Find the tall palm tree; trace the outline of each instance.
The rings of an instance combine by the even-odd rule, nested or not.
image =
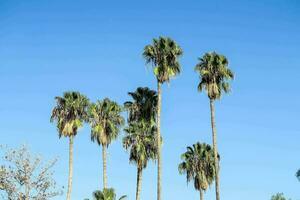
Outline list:
[[[216,199],[218,200],[220,199],[219,182],[219,166],[217,156],[217,143],[216,132],[215,119],[214,102],[216,99],[220,99],[223,93],[228,93],[230,90],[230,85],[228,81],[233,79],[234,75],[232,71],[228,68],[228,61],[226,57],[215,52],[207,53],[201,58],[199,58],[199,62],[194,69],[199,73],[200,78],[200,82],[198,86],[198,89],[200,92],[204,90],[207,92],[208,97],[210,101],[211,119],[212,132],[214,155],[214,159],[216,171],[216,179],[215,183],[216,191]]]
[[[105,100],[95,102],[91,104],[88,111],[88,120],[91,126],[91,140],[97,143],[102,146],[103,171],[103,189],[107,188],[107,151],[106,153],[108,147],[111,143],[114,140],[118,137],[121,128],[124,123],[124,119],[121,114],[123,108],[115,102],[107,98],[103,99]]]
[[[115,192],[113,188],[106,188],[108,189],[103,189],[103,191],[98,190],[93,193],[93,196],[95,200],[116,200],[116,196]],[[123,200],[127,198],[127,197],[128,196],[124,195],[120,197],[119,200]]]
[[[156,136],[155,138],[156,127],[144,121],[139,121],[141,122],[136,122],[130,123],[130,125],[125,129],[126,135],[123,139],[123,145],[125,149],[130,150],[129,157],[130,162],[135,163],[137,167],[137,177],[136,196],[136,200],[140,200],[141,189],[142,185],[142,175],[143,169],[147,168],[148,161],[151,159],[156,159],[157,153]]]
[[[137,179],[136,196],[136,200],[139,200],[141,191],[142,183],[142,175],[143,169],[147,168],[147,164],[150,159],[156,159],[157,155],[156,134],[157,129],[156,126],[157,95],[156,92],[146,87],[144,88],[140,87],[134,92],[127,93],[132,97],[133,101],[129,101],[124,103],[125,108],[128,112],[128,126],[124,129],[126,134],[123,140],[123,145],[125,149],[130,150],[129,160],[137,165]]]
[[[160,37],[157,39],[153,39],[153,43],[144,47],[143,55],[145,59],[147,64],[151,63],[153,67],[154,74],[157,80],[158,103],[157,110],[157,135],[158,155],[157,162],[158,160],[157,183],[157,200],[161,200],[161,170],[162,166],[161,159],[161,144],[160,137],[161,139],[160,126],[161,102],[161,85],[166,82],[169,82],[172,77],[174,77],[180,73],[181,69],[180,65],[178,61],[178,57],[182,55],[183,52],[179,45],[173,40],[167,37]]]
[[[57,127],[60,139],[63,136],[69,138],[69,172],[68,181],[67,200],[71,199],[72,184],[73,166],[73,142],[74,138],[77,134],[78,129],[83,126],[84,121],[87,119],[87,108],[89,104],[89,101],[87,97],[77,92],[71,91],[73,92],[65,92],[62,97],[55,97],[56,102],[56,106],[53,108],[52,113],[50,120],[52,122],[56,122]]]
[[[180,163],[178,169],[181,174],[185,173],[186,175],[187,182],[194,181],[194,188],[200,192],[200,200],[204,200],[204,191],[206,191],[209,185],[211,185],[215,178],[214,155],[213,149],[212,149],[210,145],[206,144],[205,143],[201,144],[198,142],[191,147],[187,147],[187,151],[181,155],[182,163]]]

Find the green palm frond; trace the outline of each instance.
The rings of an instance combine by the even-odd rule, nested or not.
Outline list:
[[[151,90],[147,87],[139,87],[133,92],[129,92],[128,94],[132,99],[134,101],[128,101],[124,103],[125,110],[129,111],[128,112],[128,121],[132,121],[143,120],[151,122],[155,122],[156,120],[157,106],[157,95],[156,91],[152,90]]]
[[[156,129],[156,127],[144,121],[139,121],[141,122],[133,122],[129,124],[129,126],[124,129],[126,135],[124,136],[123,141],[123,145],[125,149],[129,150],[129,158],[130,162],[136,163],[138,167],[145,168],[147,165],[149,159],[155,160],[157,155]]]
[[[199,190],[201,189],[205,191],[208,187],[210,185],[213,183],[215,176],[214,159],[213,155],[213,150],[210,145],[204,143],[200,144],[201,143],[197,143],[195,144],[187,147],[187,151],[181,155],[181,160],[183,161],[179,164],[178,169],[180,174],[186,174],[186,178],[187,182],[194,181],[194,185],[195,189]]]
[[[204,90],[207,92],[209,98],[214,100],[216,99],[220,99],[222,95],[222,91],[226,93],[230,92],[230,85],[228,81],[234,79],[234,74],[228,67],[228,61],[226,57],[215,52],[210,52],[212,53],[207,53],[201,58],[199,58],[199,63],[195,66],[195,71],[199,73],[200,78],[200,82],[198,85],[198,89],[200,92]]]
[[[116,196],[115,191],[113,188],[105,188],[107,189],[103,189],[103,191],[98,190],[94,192],[93,191],[93,196],[94,200],[116,200]],[[119,200],[122,200],[128,198],[126,197],[128,196],[124,195],[119,198]]]
[[[96,142],[100,145],[108,146],[111,142],[117,138],[120,132],[121,128],[124,124],[124,119],[121,114],[122,112],[122,107],[115,102],[107,98],[103,99],[105,100],[95,102],[91,104],[88,110],[88,122],[90,123],[91,127],[91,140]]]
[[[89,101],[87,97],[83,95],[78,92],[72,92],[74,91],[70,92],[65,92],[62,97],[55,97],[56,103],[55,107],[53,108],[52,113],[50,119],[51,122],[56,122],[58,131],[59,133],[59,137],[63,136],[67,137],[70,136],[74,136],[77,134],[77,130],[81,127],[83,126],[83,122],[87,120],[87,110],[89,103]]]
[[[174,77],[180,73],[181,69],[178,59],[183,53],[182,49],[180,47],[175,41],[168,37],[160,37],[157,39],[153,39],[153,43],[150,45],[145,46],[143,54],[144,59],[145,57],[146,64],[152,64],[154,73],[160,83],[169,82],[172,77]]]
[[[146,168],[147,164],[150,159],[152,160],[156,159],[157,153],[157,144],[156,137],[157,129],[156,125],[157,101],[157,93],[154,91],[146,87],[139,87],[133,92],[128,93],[132,100],[124,103],[124,107],[128,112],[128,126],[124,129],[125,133],[123,140],[123,147],[129,151],[129,161],[136,164],[139,168]]]

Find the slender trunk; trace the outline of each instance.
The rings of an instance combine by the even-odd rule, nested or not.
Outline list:
[[[107,188],[107,171],[106,169],[107,165],[107,161],[106,159],[107,155],[106,150],[106,146],[104,145],[102,145],[102,151],[103,167],[103,189]]]
[[[24,196],[21,192],[19,195],[19,199],[17,200],[23,200],[24,198]]]
[[[29,184],[27,181],[25,188],[25,200],[29,200],[29,195],[30,197],[29,192],[30,194],[29,190],[30,191],[29,187],[28,183]]]
[[[142,169],[141,167],[137,167],[137,181],[136,196],[136,200],[140,200],[141,193],[142,183]]]
[[[157,200],[161,200],[161,165],[161,142],[160,127],[160,123],[161,105],[161,84],[159,81],[157,87],[158,97],[157,114],[157,154],[158,152],[157,159],[158,163],[157,168],[158,166],[157,175]]]
[[[70,136],[69,139],[69,170],[68,185],[67,196],[67,200],[71,200],[72,184],[73,168],[73,136]]]
[[[217,141],[216,134],[215,119],[214,102],[214,100],[210,99],[211,118],[212,134],[213,141],[214,159],[214,163],[216,172],[215,177],[215,184],[216,196],[216,200],[220,200],[219,182],[219,162],[218,158]]]
[[[200,189],[200,200],[204,200],[204,193],[202,189]]]
[[[26,178],[25,183],[25,200],[30,200],[30,181],[31,183],[30,178],[31,178],[29,174],[26,173],[29,171],[25,170],[25,174]]]

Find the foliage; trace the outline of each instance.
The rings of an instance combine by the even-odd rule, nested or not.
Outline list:
[[[278,193],[274,195],[271,197],[271,200],[289,200],[287,199],[285,198],[283,193]],[[292,199],[288,199],[290,200]]]
[[[296,172],[296,176],[299,181],[300,181],[300,169]]]
[[[180,163],[178,169],[181,174],[185,173],[186,175],[187,183],[194,179],[194,186],[196,190],[203,190],[205,191],[208,187],[213,182],[215,177],[214,156],[213,150],[210,145],[203,143],[202,144],[198,142],[191,147],[187,147],[187,151],[181,155],[182,163]]]
[[[207,53],[201,58],[199,58],[199,63],[195,66],[195,71],[199,73],[201,81],[200,82],[198,86],[198,90],[201,91],[205,89],[207,93],[209,98],[213,100],[221,98],[222,92],[228,93],[230,90],[230,84],[227,82],[235,77],[234,76],[233,72],[228,68],[228,61],[226,57],[222,55],[220,55],[215,52],[210,52],[212,53]]]
[[[103,191],[98,190],[93,193],[93,196],[94,200],[116,200],[116,196],[115,192],[113,188],[106,188],[108,189],[103,189]],[[120,197],[119,200],[123,200],[127,198],[127,197],[128,196],[124,195]]]
[[[42,162],[42,157],[31,154],[26,146],[22,146],[17,149],[11,149],[2,147],[3,153],[1,161],[0,172],[0,197],[2,194],[2,198],[12,200],[18,200],[22,199],[29,200],[46,200],[62,194],[61,190],[57,188],[55,180],[53,178],[53,172],[51,169],[55,164],[57,159],[50,161],[46,163]]]
[[[122,127],[124,123],[124,119],[121,114],[122,110],[122,107],[115,102],[107,98],[103,99],[105,100],[95,102],[91,104],[88,110],[88,122],[90,123],[91,127],[91,140],[93,141],[97,141],[98,144],[104,146],[108,146],[112,141],[113,140],[117,138],[121,128]]]
[[[180,65],[178,61],[178,57],[182,55],[183,51],[180,47],[175,41],[168,37],[160,37],[157,39],[153,39],[153,44],[152,44],[145,46],[143,54],[147,64],[152,63],[153,69],[154,67],[153,71],[159,83],[169,82],[170,78],[174,77],[178,74],[179,74],[181,70]]]
[[[139,121],[144,120],[151,123],[155,123],[156,121],[157,105],[157,95],[156,91],[152,90],[151,90],[147,87],[138,87],[135,92],[129,92],[128,95],[134,100],[132,101],[128,101],[124,103],[124,107],[128,112],[128,122]]]
[[[126,134],[123,140],[123,145],[125,149],[130,149],[130,156],[129,160],[137,164],[140,169],[145,168],[149,159],[155,159],[157,155],[157,149],[156,134],[157,130],[156,123],[157,96],[156,92],[146,87],[144,88],[140,87],[134,92],[127,93],[132,97],[133,101],[128,101],[124,103],[125,108],[128,112],[128,126],[124,129]]]
[[[132,162],[136,163],[139,168],[146,168],[149,159],[156,159],[157,154],[156,135],[155,137],[156,129],[156,128],[153,124],[152,126],[145,122],[146,121],[142,121],[140,122],[131,123],[128,127],[124,129],[126,133],[125,137],[123,139],[123,145],[125,149],[130,149],[130,153],[129,160]]]
[[[78,128],[82,127],[83,126],[83,122],[87,119],[87,108],[89,104],[89,101],[87,97],[77,92],[71,91],[73,92],[65,92],[62,97],[55,97],[56,101],[56,105],[52,111],[52,114],[50,120],[51,122],[56,121],[57,123],[57,128],[59,133],[59,137],[63,136],[67,137],[71,136],[75,136],[77,133]]]

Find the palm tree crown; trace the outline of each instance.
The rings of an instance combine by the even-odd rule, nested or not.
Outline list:
[[[284,194],[282,193],[278,193],[274,195],[271,197],[271,200],[287,200],[284,196]],[[291,200],[290,198],[289,200]]]
[[[57,123],[57,128],[59,133],[59,137],[63,136],[67,137],[71,136],[75,136],[77,133],[78,128],[82,127],[83,126],[83,122],[87,119],[87,108],[89,104],[89,101],[87,97],[77,92],[71,91],[73,92],[65,92],[62,97],[55,97],[56,101],[56,105],[52,111],[52,114],[50,120],[51,122],[56,121]]]
[[[196,65],[195,70],[199,73],[201,80],[198,86],[198,90],[201,91],[205,89],[207,93],[209,98],[213,100],[218,99],[220,99],[221,96],[223,91],[227,94],[230,90],[230,86],[228,82],[228,80],[230,80],[234,78],[234,74],[233,73],[228,67],[228,61],[226,57],[215,52],[210,52],[212,53],[207,53],[201,58],[199,58],[199,63]]]
[[[138,87],[135,92],[129,92],[129,97],[130,95],[133,100],[134,101],[128,101],[124,103],[124,107],[128,112],[128,121],[130,122],[144,120],[153,123],[155,123],[156,119],[157,105],[157,95],[156,91],[151,90],[147,87]]]
[[[88,115],[89,115],[88,120],[91,126],[91,140],[96,142],[100,145],[104,146],[108,146],[112,141],[118,137],[121,128],[124,123],[124,119],[121,114],[122,110],[122,107],[120,106],[115,102],[107,98],[105,98],[105,99],[101,101],[97,101],[97,102],[90,105]]]
[[[116,200],[116,196],[115,192],[113,188],[106,188],[108,189],[103,189],[103,191],[98,190],[93,193],[93,196],[95,200]],[[128,196],[124,195],[120,197],[119,200],[123,200],[127,198],[127,197]]]
[[[156,128],[154,125],[150,125],[146,122],[144,121],[140,121],[142,122],[135,122],[131,123],[128,127],[124,129],[126,133],[126,135],[123,139],[123,145],[125,149],[130,149],[130,154],[129,158],[130,162],[135,162],[140,169],[146,168],[149,159],[156,159],[157,151],[156,138],[155,136],[156,132]]]
[[[153,44],[145,46],[143,54],[147,64],[151,62],[154,68],[154,73],[157,79],[160,83],[169,82],[171,78],[179,74],[181,69],[178,61],[178,57],[182,55],[183,51],[180,47],[175,41],[168,37],[160,37],[157,39],[153,39]]]
[[[203,191],[207,190],[208,186],[212,184],[215,177],[214,156],[213,150],[210,145],[203,143],[204,144],[196,143],[191,147],[187,147],[187,151],[183,154],[181,155],[182,163],[180,163],[178,169],[181,174],[185,173],[186,175],[187,183],[194,179],[194,186],[196,190],[203,190]]]

